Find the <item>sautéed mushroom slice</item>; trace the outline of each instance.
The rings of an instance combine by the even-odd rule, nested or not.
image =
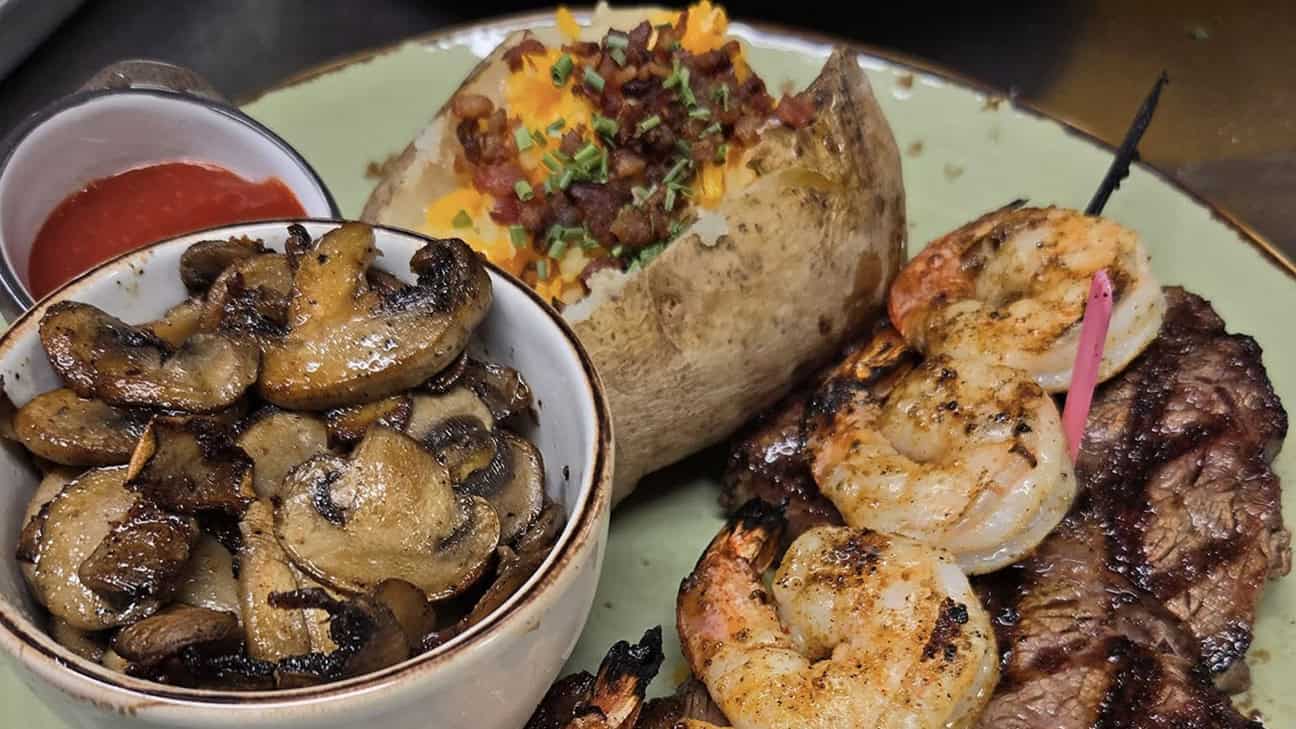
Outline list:
[[[408,434],[431,451],[449,470],[452,481],[457,484],[462,482],[473,472],[487,466],[495,455],[496,441],[493,435],[494,420],[488,408],[468,388],[456,387],[443,394],[417,394],[413,396],[411,412],[405,429]]]
[[[530,388],[517,370],[501,365],[467,358],[459,383],[465,385],[480,397],[488,407],[496,420],[503,421],[520,413],[530,411],[532,406],[532,396]]]
[[[179,266],[180,277],[187,290],[192,294],[199,295],[206,293],[221,274],[234,264],[270,252],[260,240],[242,237],[223,240],[205,240],[191,245],[181,256]]]
[[[37,396],[17,411],[13,419],[13,426],[17,439],[32,453],[51,462],[72,466],[100,466],[126,464],[152,413],[144,410],[113,406],[99,400],[82,398],[69,388],[60,388]]]
[[[529,441],[501,428],[494,435],[496,444],[494,456],[485,467],[471,473],[458,487],[461,492],[486,498],[498,513],[501,525],[501,541],[509,542],[516,538],[541,511],[544,497],[544,472],[539,451]]]
[[[407,394],[398,394],[369,403],[330,410],[325,415],[330,441],[339,446],[350,446],[362,439],[371,426],[377,424],[398,430],[405,430],[410,420],[412,408],[412,398]]]
[[[287,557],[275,538],[273,508],[268,501],[258,500],[249,507],[240,524],[243,536],[243,548],[240,553],[238,582],[239,604],[246,636],[246,651],[249,656],[257,660],[275,661],[288,656],[309,653],[313,649],[305,612],[301,609],[279,609],[271,606],[269,599],[271,594],[296,591],[300,587]]]
[[[189,337],[201,331],[203,313],[205,304],[202,298],[189,298],[170,309],[160,318],[143,326],[172,348],[180,347]]]
[[[161,605],[156,598],[146,597],[120,605],[113,604],[84,584],[79,575],[81,565],[100,545],[112,530],[114,524],[125,520],[139,496],[125,488],[126,467],[112,467],[89,471],[66,485],[61,492],[43,507],[35,519],[39,526],[33,558],[31,586],[36,597],[53,615],[79,630],[96,631],[131,623],[155,612]]]
[[[278,406],[295,409],[322,410],[373,401],[414,387],[446,367],[463,351],[472,330],[483,319],[491,303],[490,282],[480,258],[460,240],[432,241],[414,255],[410,266],[418,275],[418,283],[384,295],[369,288],[365,273],[376,254],[372,229],[362,224],[346,224],[322,237],[310,254],[301,256],[294,278],[287,336],[267,349],[259,386],[263,397]]]
[[[280,487],[288,473],[302,463],[314,457],[328,452],[329,432],[322,420],[310,414],[293,413],[272,408],[259,413],[238,437],[236,444],[253,460],[252,485],[257,499],[273,499],[279,495]]]
[[[150,423],[133,453],[129,467],[127,485],[170,511],[183,514],[194,514],[206,511],[221,511],[233,515],[241,514],[255,497],[252,482],[253,462],[246,452],[233,443],[233,428],[212,419],[198,416],[180,417],[159,416]]]
[[[276,532],[281,544],[298,566],[330,586],[351,593],[365,592],[385,578],[401,578],[414,584],[436,600],[462,592],[481,575],[500,538],[500,520],[486,500],[453,492],[446,468],[408,436],[383,426],[372,427],[348,460],[333,456],[320,456],[295,469],[284,483],[282,501],[276,509]]]
[[[191,517],[181,516],[164,511],[147,499],[137,498],[120,521],[116,521],[109,532],[78,568],[78,575],[82,584],[115,605],[128,604],[133,601],[146,598],[169,599],[186,567],[199,533],[196,521]]]
[[[48,309],[40,322],[40,337],[54,369],[71,389],[83,397],[101,399],[111,404],[155,407],[198,413],[214,412],[231,406],[257,380],[259,352],[254,344],[206,332],[189,337],[180,347],[172,347],[146,328],[129,325],[90,305],[63,300]]]
[[[176,602],[192,606],[236,613],[239,609],[238,583],[235,577],[234,558],[230,551],[214,537],[205,533],[200,535],[191,552],[189,561],[180,577],[173,597]],[[246,563],[240,560],[240,566],[246,570]]]

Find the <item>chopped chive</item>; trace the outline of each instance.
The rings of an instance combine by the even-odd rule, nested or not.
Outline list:
[[[551,243],[546,255],[556,260],[560,260],[566,252],[568,244],[564,238],[559,238]]]
[[[625,246],[620,244],[615,246],[611,249],[610,254],[614,257],[621,257],[625,250]]]
[[[676,199],[676,189],[673,187],[668,187],[664,196],[663,205],[664,209],[668,212],[672,211],[674,207]]]
[[[710,117],[711,113],[709,109],[705,107],[698,107],[689,111],[689,117],[695,119],[707,119]]]
[[[550,177],[546,179],[543,185],[543,189],[546,196],[552,195],[554,188],[554,179],[551,175]]]
[[[697,106],[697,101],[693,91],[688,81],[688,72],[685,68],[685,75],[681,84],[680,93],[681,99],[687,107],[691,108]]]
[[[584,70],[584,83],[598,93],[602,93],[605,83],[604,78],[591,68],[587,66]]]
[[[585,234],[580,243],[581,249],[588,251],[598,248],[600,245],[599,241],[588,234],[586,231]]]
[[[662,181],[668,184],[674,182],[682,175],[691,164],[690,159],[680,159],[669,171]]]
[[[635,205],[640,205],[648,196],[648,189],[641,186],[635,186],[631,188],[632,199]]]
[[[723,110],[727,111],[729,107],[729,98],[730,92],[728,84],[721,84],[714,89],[712,93],[713,99],[719,103],[720,103]]]
[[[582,167],[587,167],[599,157],[599,148],[592,143],[588,143],[574,155],[574,162]]]
[[[670,225],[668,237],[668,241],[673,240],[681,234],[685,228],[684,222],[680,220],[673,220]]]
[[[548,279],[549,275],[548,259],[541,259],[536,262],[536,271],[538,280],[544,281]]]
[[[719,122],[715,122],[702,131],[702,135],[704,136],[721,133],[723,128]]]
[[[546,128],[547,134],[554,135],[565,127],[565,118],[559,117]]]
[[[519,180],[514,184],[514,189],[517,196],[521,201],[530,201],[534,196],[534,191],[530,183],[525,180]]]
[[[452,220],[453,227],[458,228],[467,228],[473,225],[472,219],[466,211],[461,208]]]
[[[666,246],[665,242],[659,242],[645,248],[641,252],[637,260],[641,265],[646,265],[656,258],[665,250]]]
[[[641,134],[645,133],[655,128],[660,125],[662,121],[660,115],[654,114],[640,121],[637,127],[637,132]]]
[[[583,226],[572,226],[564,229],[562,233],[561,238],[568,241],[573,241],[585,236],[586,232]]]
[[[638,260],[634,260],[627,269],[627,273],[635,273],[641,270],[642,266]]]
[[[602,150],[600,158],[599,171],[600,182],[605,183],[607,182],[609,174],[608,167],[609,154],[606,150]]]
[[[542,147],[547,146],[547,140],[543,132],[537,129],[534,129],[529,132],[534,143]]]
[[[570,186],[574,177],[574,172],[571,168],[567,168],[563,172],[558,181],[558,185],[561,190],[567,190]]]
[[[613,119],[596,114],[593,118],[592,125],[595,132],[606,137],[611,137],[615,136],[619,129],[618,123]]]
[[[728,148],[729,148],[727,143],[723,143],[717,147],[715,155],[715,162],[718,164],[723,164],[727,161]]]
[[[685,139],[676,139],[675,146],[676,150],[685,156],[691,155],[692,149],[691,143]]]
[[[543,164],[552,172],[556,172],[560,171],[562,166],[558,159],[551,152],[546,152],[542,158]]]
[[[527,243],[527,233],[524,227],[519,224],[514,224],[509,226],[509,234],[512,245],[516,248],[525,248]]]
[[[551,67],[551,77],[554,85],[560,87],[564,85],[568,79],[573,69],[573,60],[569,54],[563,53]]]
[[[516,145],[519,151],[525,151],[533,146],[533,141],[530,133],[525,127],[519,127],[514,134]]]
[[[682,45],[680,41],[674,41],[670,44],[669,49],[671,51],[677,51],[681,49]]]
[[[627,35],[613,32],[609,32],[605,39],[605,45],[609,48],[618,48],[622,49],[628,47],[629,39]]]
[[[616,62],[618,66],[623,67],[627,64],[627,59],[624,50],[620,48],[614,47],[609,52],[610,57]]]

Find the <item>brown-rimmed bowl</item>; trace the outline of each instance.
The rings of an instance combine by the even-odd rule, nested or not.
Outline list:
[[[494,302],[469,349],[524,373],[536,397],[537,423],[523,432],[543,453],[548,494],[564,505],[569,521],[547,561],[510,600],[484,621],[439,648],[378,672],[317,687],[279,691],[244,692],[185,689],[128,677],[80,658],[54,641],[44,630],[45,615],[28,591],[13,555],[25,507],[40,477],[19,447],[6,443],[0,461],[0,648],[44,702],[75,726],[115,727],[254,728],[270,727],[324,729],[373,725],[384,729],[483,728],[515,729],[523,724],[571,652],[590,611],[607,536],[613,451],[611,427],[601,383],[582,347],[559,315],[521,283],[491,266]],[[60,300],[88,302],[131,323],[152,320],[186,296],[178,274],[179,256],[198,240],[250,236],[282,250],[289,222],[301,222],[315,238],[339,224],[334,220],[260,222],[216,228],[160,242],[113,259],[85,273],[36,304],[0,336],[0,370],[8,394],[19,406],[42,392],[61,386],[40,345],[37,326],[46,309]],[[376,242],[389,270],[409,272],[404,264],[426,239],[408,232],[375,226]]]

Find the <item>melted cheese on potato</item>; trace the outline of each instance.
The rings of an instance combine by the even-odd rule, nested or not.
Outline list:
[[[542,161],[545,153],[557,149],[562,133],[578,126],[591,127],[594,110],[585,97],[572,94],[575,73],[562,87],[554,85],[550,69],[564,52],[555,46],[542,54],[526,55],[521,70],[509,74],[502,93],[509,119],[543,140],[520,152],[519,163],[537,193],[550,173]],[[524,247],[513,246],[508,226],[498,224],[489,216],[494,204],[490,196],[475,189],[466,176],[458,189],[432,202],[426,209],[425,233],[439,237],[458,237],[515,276],[523,277],[529,265],[546,257],[532,249],[529,236]],[[579,275],[591,258],[578,245],[570,245],[559,261],[549,260],[547,278],[539,281],[533,272],[524,276],[543,298],[573,303],[584,295]],[[720,48],[727,42],[728,18],[723,8],[705,0],[690,6],[688,27],[680,44],[691,53],[702,53]],[[723,199],[726,189],[735,185],[737,154],[729,154],[728,164],[706,163],[699,172],[695,205],[712,209]],[[571,12],[560,6],[555,16],[557,27],[569,41],[580,36],[580,28]],[[648,18],[654,25],[677,22],[682,11],[658,11]],[[740,80],[747,76],[747,66],[740,56],[735,61],[735,72]],[[564,123],[561,130],[550,134],[549,127],[560,118]],[[464,214],[471,222],[463,226]]]

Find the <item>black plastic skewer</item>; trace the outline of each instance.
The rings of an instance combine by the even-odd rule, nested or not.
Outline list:
[[[1156,109],[1162,89],[1169,81],[1167,73],[1163,70],[1154,85],[1140,107],[1117,152],[1113,161],[1094,196],[1084,212],[1089,215],[1097,215],[1101,213],[1111,195],[1128,175],[1131,163],[1139,158],[1137,147],[1143,135],[1150,124]]]

